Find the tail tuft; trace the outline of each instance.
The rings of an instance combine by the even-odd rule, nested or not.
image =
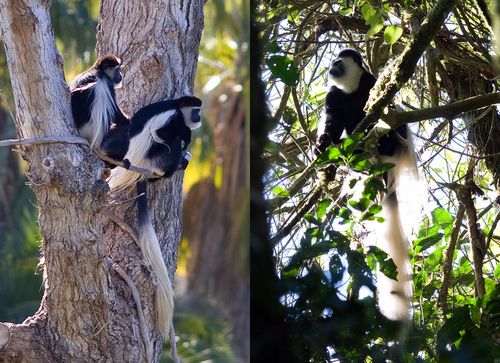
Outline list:
[[[379,309],[383,315],[392,320],[408,321],[410,304],[412,295],[411,274],[411,268],[408,253],[408,243],[404,235],[400,219],[397,198],[395,194],[388,194],[384,199],[382,206],[383,215],[385,220],[381,227],[383,230],[379,238],[379,247],[388,253],[395,264],[398,272],[397,281],[393,280],[386,276],[381,272],[377,272],[377,285]]]
[[[150,267],[154,277],[154,283],[156,286],[156,296],[157,326],[162,333],[165,339],[168,339],[174,308],[174,295],[171,282],[153,225],[151,219],[147,206],[146,188],[148,182],[142,181],[137,183],[138,205],[139,241],[145,264]]]
[[[410,129],[401,151],[393,156],[381,156],[382,161],[394,163],[395,167],[388,171],[386,181],[387,193],[382,202],[382,213],[385,220],[381,225],[382,230],[378,237],[378,246],[386,252],[396,265],[398,274],[397,281],[391,279],[378,271],[377,278],[378,302],[381,313],[389,319],[405,322],[409,322],[409,310],[411,306],[412,292],[412,277],[408,251],[409,246],[404,231],[401,219],[400,206],[406,213],[417,214],[416,205],[421,205],[423,186],[419,177],[414,149]],[[417,218],[412,218],[408,225],[416,223]],[[413,204],[409,209],[408,204]],[[405,228],[407,223],[405,220]]]
[[[174,303],[173,299],[174,295],[170,278],[161,252],[156,234],[151,223],[140,226],[139,231],[139,240],[144,259],[144,263],[150,267],[152,272],[155,277],[154,282],[156,286],[156,295],[157,325],[166,340],[169,336],[169,330],[173,315]]]

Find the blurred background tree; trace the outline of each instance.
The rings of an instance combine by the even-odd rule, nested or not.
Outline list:
[[[457,118],[436,118],[411,124],[420,169],[429,192],[420,196],[424,213],[407,212],[403,223],[410,227],[410,255],[413,272],[412,324],[406,341],[400,342],[399,327],[380,315],[376,300],[376,265],[383,267],[390,263],[373,245],[373,230],[379,215],[374,191],[380,190],[372,174],[353,158],[352,138],[323,158],[338,166],[336,180],[316,193],[315,188],[319,183],[319,167],[310,167],[315,158],[312,152],[318,122],[322,115],[330,63],[342,48],[356,48],[363,56],[368,70],[378,76],[402,53],[438,1],[274,1],[258,1],[256,13],[263,56],[262,78],[271,110],[264,158],[269,168],[264,177],[275,269],[280,283],[280,302],[287,310],[286,326],[292,340],[291,348],[299,362],[403,362],[491,362],[500,357],[500,301],[499,228],[500,124],[497,104],[482,106]],[[498,91],[497,73],[492,62],[494,55],[488,1],[458,1],[418,63],[411,79],[404,84],[394,100],[404,112],[424,109]],[[252,346],[259,346],[259,335],[252,335]],[[419,196],[416,189],[409,189],[406,196]],[[306,208],[314,194],[313,208]]]
[[[204,123],[201,133],[191,151],[194,157],[185,175],[185,193],[192,199],[190,190],[204,190],[215,197],[211,206],[213,211],[229,212],[206,217],[192,211],[189,202],[185,203],[187,215],[184,224],[186,233],[180,253],[177,285],[181,286],[178,292],[175,320],[179,354],[185,362],[213,361],[218,362],[249,361],[249,339],[248,232],[248,198],[246,132],[248,105],[248,59],[248,35],[249,5],[247,0],[231,1],[219,0],[206,3],[205,25],[195,91],[204,101],[203,113]],[[38,308],[42,292],[42,276],[36,272],[39,258],[39,236],[37,222],[37,210],[31,190],[26,185],[23,160],[8,148],[0,148],[0,263],[0,321],[21,322]],[[51,12],[57,46],[64,59],[66,80],[71,81],[77,74],[90,67],[95,58],[95,41],[99,0],[52,0]],[[12,120],[13,99],[2,45],[0,53],[0,139],[15,138],[15,130]],[[193,230],[192,225],[199,231],[206,227],[203,222],[212,223],[213,230],[221,232],[204,237]],[[216,268],[212,271],[206,271],[206,260]],[[171,362],[170,354],[164,354],[162,361]],[[222,293],[226,290],[233,295],[231,300]],[[222,281],[220,271],[226,271]],[[218,287],[205,289],[201,286]],[[214,250],[205,250],[212,245]]]
[[[184,207],[184,225],[193,227],[184,228],[184,232],[191,254],[187,262],[188,280],[188,291],[209,300],[214,300],[228,319],[232,344],[238,357],[245,362],[250,360],[250,301],[248,245],[249,241],[249,209],[248,198],[249,192],[247,127],[249,99],[249,0],[232,1],[216,0],[206,7],[206,29],[200,50],[201,54],[196,84],[205,96],[205,115],[211,130],[211,153],[206,160],[208,173],[200,176],[188,191]]]

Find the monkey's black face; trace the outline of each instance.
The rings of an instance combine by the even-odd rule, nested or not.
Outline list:
[[[344,75],[345,71],[345,67],[341,58],[337,58],[339,59],[334,60],[332,64],[330,71],[329,69],[329,74],[334,78],[342,77]]]
[[[197,123],[201,123],[200,109],[199,108],[195,108],[191,110],[191,122],[195,124]]]
[[[120,88],[123,77],[121,70],[121,65],[116,65],[118,66],[109,67],[104,69],[104,74],[114,86],[116,88]]]
[[[195,107],[189,106],[191,107],[183,107],[181,108],[181,112],[182,112],[185,124],[192,130],[199,128],[201,125],[200,107]]]

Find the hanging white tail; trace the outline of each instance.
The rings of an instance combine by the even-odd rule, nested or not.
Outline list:
[[[382,203],[382,214],[385,220],[381,225],[381,230],[378,236],[378,246],[387,253],[396,265],[398,274],[397,281],[390,279],[381,272],[377,272],[377,284],[379,309],[383,315],[392,320],[397,320],[405,322],[409,321],[409,311],[412,295],[412,272],[408,252],[409,245],[401,222],[399,196],[405,197],[401,191],[401,186],[415,185],[419,184],[419,180],[414,149],[410,133],[408,128],[408,139],[405,146],[397,156],[380,156],[383,163],[394,163],[395,167],[387,173],[387,192]],[[411,216],[415,221],[417,216]],[[417,189],[413,192],[418,195]]]
[[[171,282],[159,244],[151,219],[147,206],[146,190],[147,181],[141,181],[137,183],[138,205],[138,227],[140,248],[142,252],[145,264],[151,267],[152,274],[154,275],[154,283],[156,286],[155,302],[157,313],[157,327],[162,332],[164,339],[168,339],[174,308],[174,295]]]

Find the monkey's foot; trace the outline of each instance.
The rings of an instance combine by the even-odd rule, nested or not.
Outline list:
[[[124,163],[123,167],[126,169],[129,169],[131,165],[130,161],[127,159],[123,159],[123,165]]]

